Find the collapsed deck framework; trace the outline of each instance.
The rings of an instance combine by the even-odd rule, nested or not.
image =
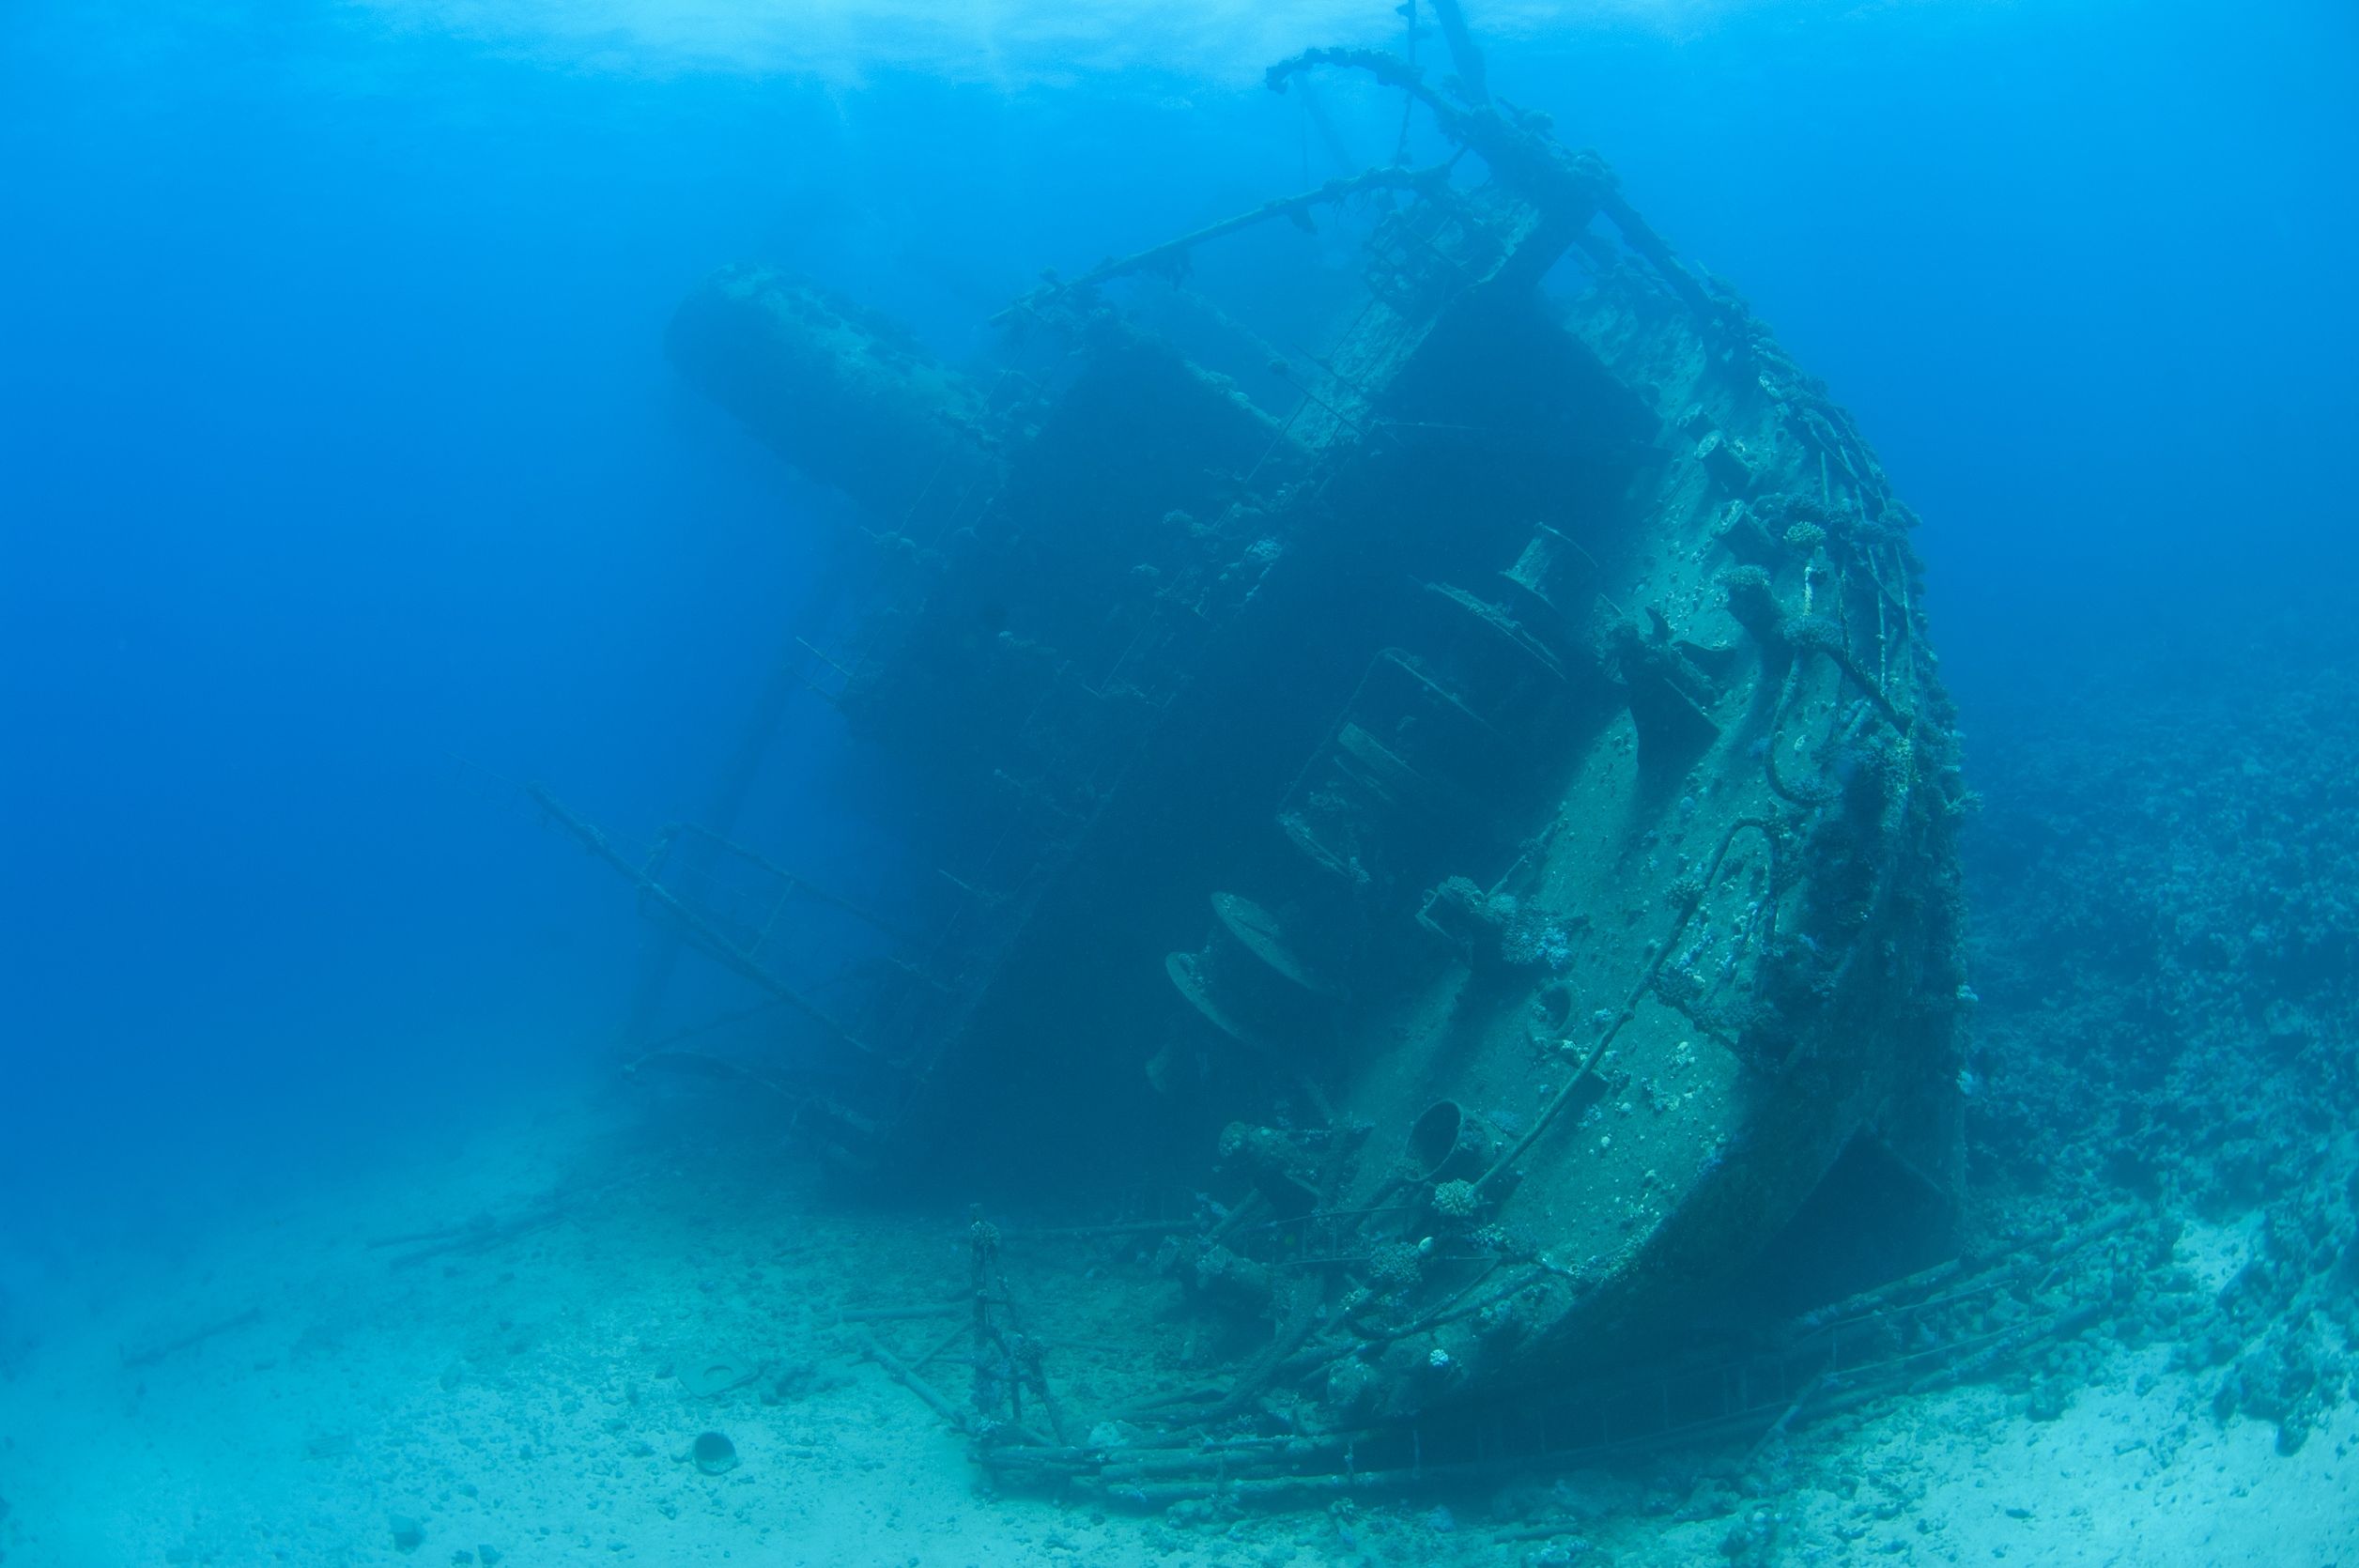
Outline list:
[[[823,1008],[579,819],[564,819],[704,951],[794,1005],[833,1044],[828,1087],[797,1098],[826,1147],[867,1170],[922,1146],[933,1167],[1033,1163],[1068,1178],[1194,1160],[1219,1208],[1174,1224],[1156,1264],[1227,1338],[1231,1377],[1189,1415],[1209,1427],[1300,1397],[1337,1427],[1432,1406],[1626,1345],[1717,1287],[1790,1218],[1845,1151],[1873,1146],[1895,1178],[1954,1193],[1957,956],[1953,820],[1964,799],[1903,506],[1855,426],[1733,296],[1685,267],[1624,200],[1609,170],[1489,94],[1471,45],[1446,85],[1371,50],[1314,50],[1271,69],[1279,91],[1315,69],[1360,70],[1421,104],[1456,151],[1434,168],[1376,167],[1038,290],[1009,308],[1005,361],[981,380],[958,375],[856,307],[767,269],[718,273],[682,308],[671,341],[683,370],[812,476],[850,495],[871,546],[843,641],[804,647],[800,674],[931,810],[910,828],[948,894],[851,1008]],[[1245,230],[1348,213],[1363,226],[1353,290],[1306,349],[1256,333],[1188,286],[1197,252]]]

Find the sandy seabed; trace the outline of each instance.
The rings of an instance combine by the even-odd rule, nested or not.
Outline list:
[[[2359,1411],[2346,1402],[2290,1457],[2261,1422],[2221,1422],[2166,1346],[2114,1353],[2057,1414],[1995,1387],[1966,1387],[1796,1431],[1773,1452],[1689,1453],[1486,1487],[1264,1513],[1195,1506],[1173,1515],[1110,1512],[1094,1501],[994,1495],[944,1422],[859,1354],[843,1313],[955,1297],[964,1276],[966,1214],[845,1209],[784,1156],[669,1133],[656,1143],[615,1110],[550,1113],[335,1185],[287,1193],[276,1211],[216,1228],[174,1258],[97,1265],[49,1304],[63,1309],[0,1387],[0,1561],[12,1568],[177,1564],[843,1564],[922,1568],[1037,1563],[1165,1565],[1727,1563],[2351,1564],[2359,1568]],[[1158,1298],[1135,1280],[1011,1247],[1008,1264],[1077,1410],[1125,1371]],[[2191,1229],[2184,1262],[2209,1275],[2234,1264],[2237,1230]],[[717,1476],[698,1469],[690,1447],[708,1429],[728,1435],[739,1462]],[[913,1359],[942,1340],[943,1321],[879,1325]],[[943,1389],[961,1393],[955,1351],[934,1364]]]

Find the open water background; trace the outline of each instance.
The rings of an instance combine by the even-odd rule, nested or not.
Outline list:
[[[882,305],[953,358],[1043,264],[1072,269],[1336,172],[1295,101],[1261,90],[1260,66],[1304,44],[1397,38],[1386,8],[1008,6],[944,22],[925,9],[17,3],[0,20],[0,1285],[34,1313],[43,1273],[96,1247],[154,1245],[271,1190],[481,1123],[606,1070],[641,935],[610,875],[535,823],[506,779],[546,778],[600,820],[644,829],[700,802],[773,654],[778,616],[809,579],[813,496],[673,378],[659,344],[669,311],[702,272],[730,259],[782,260]],[[2328,627],[2351,616],[2359,308],[2347,270],[2359,237],[2359,13],[2336,0],[2254,7],[1919,4],[1472,8],[1500,90],[1602,152],[1673,246],[1729,280],[1858,419],[1924,525],[1937,639],[1974,747],[2019,735],[2059,686],[2104,669],[2110,700],[2166,714],[2174,679],[2225,649],[2262,675],[2287,614]],[[821,791],[771,810],[764,842],[815,874],[874,854]],[[1358,157],[1389,150],[1397,106],[1337,92],[1330,101]],[[2123,729],[2165,768],[2167,725]],[[825,744],[807,714],[785,749]]]

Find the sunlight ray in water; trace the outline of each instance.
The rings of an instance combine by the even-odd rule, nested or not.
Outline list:
[[[853,82],[877,71],[920,71],[943,79],[1014,87],[1120,72],[1148,72],[1228,83],[1249,80],[1310,38],[1340,42],[1382,42],[1399,37],[1402,21],[1359,0],[1205,0],[1192,4],[1144,3],[1140,0],[985,0],[948,5],[930,0],[351,0],[393,25],[471,38],[565,66],[639,73],[717,70]],[[1762,0],[1517,0],[1483,8],[1482,26],[1489,37],[1517,40],[1612,26],[1686,35]]]

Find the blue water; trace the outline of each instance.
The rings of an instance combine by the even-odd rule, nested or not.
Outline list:
[[[99,1237],[164,1237],[278,1187],[459,1130],[608,1070],[645,936],[619,883],[538,822],[516,786],[540,778],[597,819],[642,833],[702,799],[777,651],[779,611],[812,577],[810,519],[831,509],[674,377],[660,335],[674,304],[714,265],[748,256],[784,262],[888,310],[951,359],[974,349],[981,318],[1052,264],[1070,270],[1337,172],[1297,104],[1258,86],[1266,57],[1340,35],[1387,42],[1399,24],[1381,5],[1164,9],[1039,0],[974,23],[851,7],[722,25],[670,8],[20,4],[0,20],[0,1253],[66,1259]],[[1918,513],[1939,645],[1972,752],[2066,675],[2151,646],[2245,648],[2263,615],[2349,616],[2359,235],[2359,12],[2338,0],[2240,8],[2080,0],[2043,6],[1921,4],[1474,8],[1498,89],[1611,160],[1636,203],[1682,253],[1728,280],[1857,417]],[[864,851],[825,785],[763,807],[765,842],[807,869],[850,873]],[[1338,92],[1335,117],[1356,158],[1389,150],[1395,104]],[[815,714],[798,710],[781,751],[833,744]]]

